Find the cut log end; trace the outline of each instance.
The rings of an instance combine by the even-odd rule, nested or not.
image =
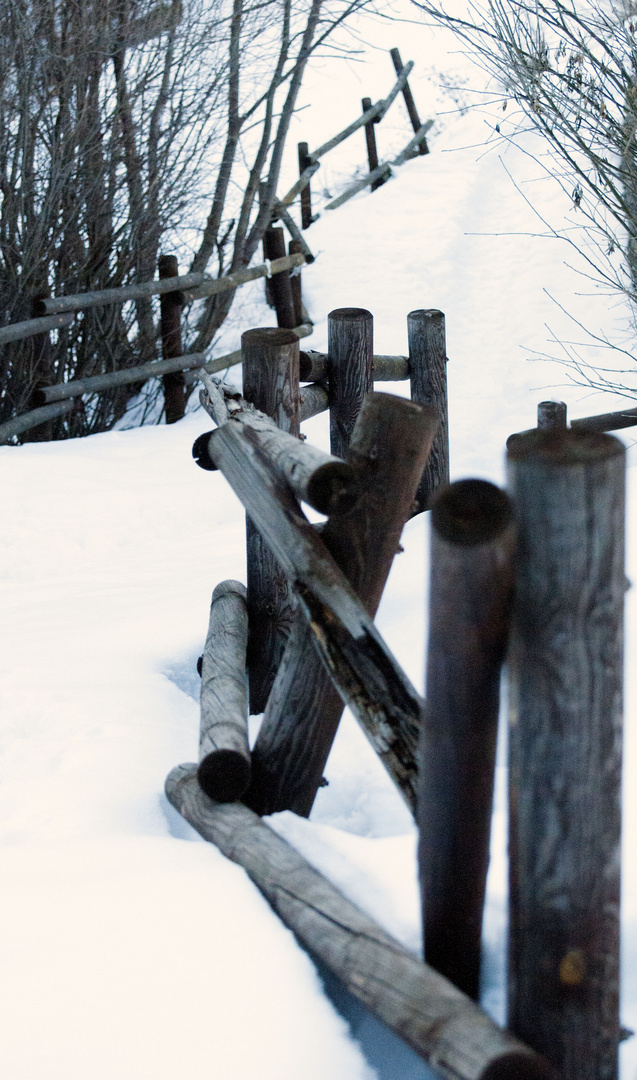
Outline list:
[[[243,332],[241,338],[242,346],[246,346],[255,345],[260,346],[264,345],[272,347],[292,345],[298,341],[299,337],[295,330],[281,327],[266,327],[264,328],[256,328]]]
[[[441,491],[432,504],[432,527],[444,541],[470,546],[490,542],[511,524],[512,512],[510,500],[504,492],[488,481],[469,479],[454,483]]]
[[[199,467],[207,471],[216,471],[217,467],[210,456],[208,448],[210,437],[212,432],[208,431],[197,437],[192,447],[192,456]]]
[[[344,462],[335,461],[327,463],[316,470],[311,476],[307,485],[307,502],[321,513],[327,515],[345,513],[355,505],[360,484],[357,473],[353,466]]]
[[[507,441],[507,453],[510,461],[520,461],[534,458],[547,464],[562,465],[576,465],[612,458],[625,453],[624,445],[616,437],[603,433],[572,429],[546,430],[536,429],[511,435]]]
[[[249,760],[237,751],[226,749],[221,749],[208,754],[199,764],[197,774],[199,785],[204,792],[212,799],[218,802],[233,802],[239,800],[245,793],[249,786],[251,778],[251,768]]]
[[[492,1061],[480,1076],[480,1080],[559,1080],[559,1074],[545,1059],[535,1054],[519,1052],[512,1052],[504,1055]]]

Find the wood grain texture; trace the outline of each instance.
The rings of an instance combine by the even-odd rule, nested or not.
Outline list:
[[[373,354],[373,381],[399,381],[409,378],[409,362],[408,357],[379,354]],[[328,379],[328,354],[312,351],[300,351],[300,378],[302,382],[312,382]]]
[[[415,755],[422,707],[422,701],[376,630],[371,619],[326,547],[301,510],[288,487],[253,440],[249,429],[226,423],[210,437],[210,454],[216,465],[224,474],[283,568],[301,600],[301,605],[314,636],[316,646],[343,698],[352,709],[408,804],[415,807],[416,779]]]
[[[284,271],[273,275],[269,281],[270,293],[277,317],[277,325],[282,328],[293,329],[296,324],[292,293],[290,284],[289,271]],[[271,261],[286,257],[286,245],[283,227],[270,227],[265,233],[263,239],[263,246],[264,258]]]
[[[333,514],[321,529],[321,538],[373,619],[399,543],[403,526],[410,514],[413,498],[437,424],[433,412],[393,395],[373,393],[366,396],[356,424],[348,453],[349,461],[359,469],[361,497],[338,514]],[[293,628],[265,712],[263,723],[253,753],[253,781],[244,801],[261,814],[289,809],[305,817],[310,813],[344,707],[317,652],[313,634],[303,618]]]
[[[563,402],[549,401],[538,402],[537,413],[537,427],[541,430],[558,430],[566,428],[567,424],[567,405]]]
[[[611,436],[569,431],[535,432],[508,439],[509,482],[518,524],[518,559],[510,667],[510,865],[509,1022],[514,1031],[555,1063],[572,1080],[615,1080],[617,1074],[619,967],[620,815],[624,567],[624,445]]]
[[[183,304],[183,294],[177,291],[160,295],[160,325],[162,345],[162,359],[167,360],[182,356],[181,315]],[[164,393],[166,424],[172,424],[183,418],[187,398],[183,372],[179,370],[166,374],[162,377]],[[178,264],[177,257],[173,255],[163,255],[158,259],[158,272],[160,280],[172,277],[178,278]]]
[[[330,423],[330,451],[337,457],[345,458],[355,423],[365,394],[373,390],[373,317],[368,310],[355,308],[343,308],[332,311],[328,316],[328,363]]]
[[[250,712],[255,715],[263,712],[275,677],[292,623],[296,602],[285,575],[257,529],[248,519],[246,523],[248,608],[250,625],[248,653]],[[241,343],[243,362],[243,396],[290,436],[298,437],[300,433],[299,404],[299,339],[292,329],[263,328],[250,330],[242,334]],[[283,230],[270,230],[282,234]]]
[[[326,387],[318,383],[313,383],[308,386],[301,387],[300,398],[300,420],[303,422],[308,419],[325,411],[329,408],[328,397],[328,393]]]
[[[198,782],[207,795],[220,802],[239,800],[248,787],[251,775],[248,736],[247,650],[248,626],[246,587],[238,581],[228,580],[216,586],[212,596],[208,632],[202,659]]]
[[[433,500],[431,517],[429,620],[427,659],[427,702],[419,749],[419,861],[426,960],[472,998],[478,1000],[482,919],[489,854],[501,668],[507,645],[513,578],[514,535],[511,504],[505,493],[485,480],[466,480],[448,486]]]
[[[447,396],[445,318],[443,313],[434,309],[413,310],[407,317],[409,352],[409,365],[412,401],[435,408],[439,422],[439,427],[417,495],[418,511],[428,510],[434,494],[438,488],[449,483],[449,433]]]
[[[196,784],[196,766],[184,765],[172,770],[166,781],[166,797],[205,839],[215,844],[225,856],[242,866],[278,915],[308,951],[322,960],[342,981],[349,991],[417,1052],[443,1080],[541,1080],[554,1080],[554,1074],[547,1064],[506,1031],[498,1027],[483,1010],[432,969],[423,964],[352,903],[257,816],[241,804],[217,804],[208,799]]]

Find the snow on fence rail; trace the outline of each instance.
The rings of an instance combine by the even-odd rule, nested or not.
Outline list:
[[[203,666],[200,764],[173,769],[166,786],[169,799],[203,836],[241,864],[309,951],[324,960],[353,994],[418,1052],[439,1077],[470,1079],[617,1078],[619,1041],[629,1034],[619,1024],[619,881],[624,484],[625,448],[599,428],[607,416],[568,430],[563,403],[539,403],[537,429],[512,436],[508,445],[510,495],[479,479],[449,484],[444,315],[432,309],[409,313],[409,357],[373,357],[372,316],[363,309],[340,309],[329,315],[328,353],[299,353],[297,336],[283,329],[252,330],[242,336],[245,378],[253,403],[202,372],[202,403],[218,426],[197,439],[192,454],[203,468],[222,470],[248,514],[247,608],[233,598],[242,632],[223,636],[215,605],[242,586],[225,582],[215,590]],[[350,707],[420,826],[419,871],[423,900],[424,964],[409,956],[256,817],[285,809],[309,816],[345,703]],[[501,666],[507,653],[510,670],[510,846],[509,1033],[479,1010],[480,941],[488,858]],[[426,704],[422,701],[372,623],[407,517],[431,506],[431,575]],[[299,440],[302,396],[319,389],[330,410],[330,456]],[[374,368],[387,377],[411,378],[411,399],[373,392]],[[265,714],[252,754],[246,750],[248,711]],[[302,501],[329,515],[318,532],[302,513]],[[318,381],[301,388],[298,374]]]

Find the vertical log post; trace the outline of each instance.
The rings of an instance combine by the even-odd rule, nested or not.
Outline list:
[[[625,447],[613,436],[569,430],[533,431],[508,439],[509,480],[518,528],[518,552],[511,649],[510,724],[510,835],[509,1026],[572,1080],[616,1080],[619,1034],[620,781],[621,777]]]
[[[301,268],[297,267],[290,271],[290,284],[294,313],[295,327],[299,326],[306,321],[304,317],[305,313],[302,297],[302,289]],[[302,253],[303,249],[303,244],[300,240],[290,239],[288,246],[288,254]]]
[[[182,356],[181,325],[181,315],[183,304],[183,294],[178,292],[161,295],[160,300],[160,318],[163,360]],[[183,418],[187,399],[184,372],[176,372],[163,376],[166,424],[172,424]],[[179,274],[177,257],[173,255],[161,255],[158,261],[158,270],[160,279],[175,277]]]
[[[431,515],[430,606],[426,694],[427,702],[419,750],[419,862],[422,900],[425,960],[473,999],[478,1001],[482,920],[488,863],[499,705],[500,674],[507,643],[513,576],[513,514],[506,493],[484,480],[468,480],[455,483],[434,498]]]
[[[270,279],[270,292],[276,313],[278,327],[292,329],[296,326],[289,272],[287,270],[275,275]],[[263,239],[263,247],[264,257],[271,261],[283,257],[287,254],[283,227],[271,227],[266,230]]]
[[[438,415],[439,425],[430,456],[416,496],[417,513],[428,509],[434,494],[439,488],[449,483],[449,435],[447,394],[445,316],[441,311],[434,309],[421,309],[409,313],[407,317],[411,392],[412,399],[420,404],[432,406]]]
[[[211,798],[219,802],[235,801],[241,798],[250,783],[250,754],[248,740],[248,704],[246,664],[248,621],[245,587],[238,581],[226,580],[215,587],[212,597],[208,632],[201,665],[201,704],[198,779],[200,787]]]
[[[18,347],[32,350],[31,355],[33,385],[26,411],[41,407],[42,401],[39,392],[45,387],[53,385],[55,379],[52,367],[52,346],[49,332],[32,336],[28,341],[18,343]],[[53,437],[53,430],[56,420],[49,420],[23,433],[20,442],[33,442],[50,441]],[[33,296],[30,303],[30,318],[36,318],[42,315],[42,300],[50,298],[50,289],[46,288]]]
[[[338,457],[345,457],[353,429],[362,404],[365,394],[373,390],[373,317],[368,310],[356,308],[343,308],[334,310],[328,314],[328,362],[331,453]]]
[[[564,402],[548,401],[538,402],[537,415],[537,427],[541,430],[562,430],[567,428],[567,407]]]
[[[402,93],[405,104],[414,132],[417,133],[421,127],[421,123],[412,93],[408,83],[405,83]],[[399,50],[396,48],[390,50],[390,52],[397,76],[401,74],[403,66]],[[424,138],[419,145],[418,152],[421,156],[429,153],[427,142]]]
[[[365,134],[368,162],[370,172],[377,168],[379,163],[375,136],[374,125],[380,122],[380,118],[376,117],[365,125]],[[371,191],[373,192],[385,182],[388,177],[382,176],[376,178],[371,184]],[[362,111],[364,113],[372,107],[372,103],[369,97],[362,98]]]
[[[375,614],[388,576],[434,434],[437,420],[432,410],[418,407],[405,398],[379,393],[367,394],[352,436],[347,460],[357,465],[361,474],[361,495],[345,512],[332,515],[322,528],[321,537],[356,590],[371,616]],[[264,814],[290,809],[301,816],[309,817],[344,706],[313,645],[313,635],[302,618],[296,620],[265,711],[263,723],[252,756],[252,784],[244,800],[257,813]]]
[[[310,182],[301,190],[301,227],[304,231],[311,225],[314,219],[312,214],[311,205],[311,193]],[[312,160],[309,154],[308,142],[300,142],[298,145],[298,154],[299,174],[302,175],[305,170],[312,164]]]
[[[258,714],[264,710],[289,632],[295,608],[293,595],[284,573],[250,518],[246,516],[247,562],[247,595],[249,619],[248,664],[251,714]],[[279,428],[295,436],[300,434],[299,411],[299,338],[289,329],[263,328],[246,331],[241,340],[243,367],[243,393],[245,398],[274,420]]]

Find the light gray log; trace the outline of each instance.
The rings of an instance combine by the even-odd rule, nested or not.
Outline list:
[[[498,1027],[487,1014],[444,978],[416,958],[343,895],[284,840],[241,803],[215,804],[197,787],[195,765],[181,765],[171,771],[164,786],[168,800],[204,838],[217,846],[225,856],[243,867],[275,911],[309,953],[318,957],[338,976],[349,991],[410,1046],[428,1063],[442,1080],[556,1080],[549,1066],[508,1032]]]
[[[202,660],[201,702],[198,780],[203,792],[220,803],[239,800],[249,786],[251,774],[248,734],[248,704],[246,660],[248,631],[248,618],[245,586],[238,581],[226,580],[215,587],[212,597],[208,632]]]
[[[619,1027],[619,940],[622,706],[622,621],[624,590],[624,445],[614,437],[570,430],[552,432],[534,431],[508,440],[508,469],[518,531],[518,551],[510,664],[510,874],[509,1023],[516,1034],[549,1058],[571,1080],[616,1080]]]
[[[501,667],[507,646],[513,577],[514,534],[510,501],[502,490],[483,480],[463,480],[448,486],[433,501],[431,513],[429,624],[427,659],[427,703],[419,749],[419,859],[426,961],[471,997],[478,1000],[482,921],[489,853]]]
[[[386,162],[382,162],[372,171],[350,185],[338,196],[325,205],[324,209],[328,211],[337,209],[357,194],[380,179],[383,183],[390,179],[393,175],[390,163]]]
[[[73,409],[73,401],[65,401],[44,406],[17,417],[0,425],[0,444],[6,443],[13,437],[31,429],[48,420],[61,416]]]
[[[45,333],[68,326],[74,321],[74,314],[66,315],[51,315],[47,317],[35,318],[5,326],[0,328],[0,345]],[[38,301],[39,305],[45,301]]]
[[[548,401],[538,402],[537,417],[537,427],[541,430],[558,430],[567,428],[567,407],[564,402]]]
[[[320,530],[322,540],[349,581],[370,616],[374,617],[396,553],[400,550],[400,538],[404,524],[410,515],[415,493],[435,432],[436,420],[432,410],[417,406],[406,398],[372,392],[366,396],[353,433],[348,456],[360,472],[361,497],[344,506],[341,514],[333,514]],[[288,809],[304,817],[310,814],[344,707],[315,649],[311,630],[296,620],[269,699],[253,755],[253,780],[244,801],[261,815]]]
[[[409,357],[380,354],[373,354],[372,371],[374,382],[387,381],[400,381],[409,378]],[[328,378],[328,354],[309,350],[300,352],[300,378],[302,382],[316,382]]]
[[[449,434],[447,397],[445,319],[444,314],[436,309],[421,309],[410,312],[407,317],[409,352],[409,365],[412,400],[435,408],[439,421],[439,426],[417,495],[418,512],[428,509],[432,498],[438,488],[449,483]]]
[[[42,310],[48,314],[63,312],[75,312],[97,306],[122,303],[132,300],[147,298],[177,290],[182,291],[185,295],[185,300],[189,301],[233,289],[247,282],[288,270],[305,262],[304,255],[297,254],[272,261],[269,266],[265,263],[229,274],[217,279],[212,279],[201,273],[190,274],[175,278],[145,282],[121,287],[41,300]]]
[[[414,65],[412,60],[402,70],[401,74],[386,99],[382,99],[341,132],[309,154],[310,161],[315,162],[326,153],[338,145],[361,127],[377,118],[382,118],[405,85]]]
[[[316,161],[303,170],[298,180],[280,201],[281,206],[287,207],[291,205],[298,194],[304,190],[320,167],[320,163]]]
[[[300,421],[303,422],[325,411],[329,408],[328,395],[327,389],[323,386],[318,384],[312,384],[301,388],[300,395]]]
[[[289,488],[269,461],[251,442],[249,431],[227,422],[210,436],[210,456],[224,474],[296,589],[315,639],[316,646],[343,699],[351,708],[412,811],[416,797],[416,749],[423,702],[376,630],[371,619],[320,538],[300,509]]]
[[[351,308],[340,308],[328,314],[328,369],[329,379],[328,390],[330,413],[330,451],[338,457],[345,457],[353,429],[361,407],[365,394],[373,390],[373,317],[367,309]]]
[[[202,367],[206,359],[204,353],[192,353],[166,360],[154,361],[133,367],[42,388],[39,392],[45,403],[96,393],[101,390],[145,380],[172,372]],[[220,368],[225,368],[230,357],[225,357],[213,362],[220,364]],[[235,362],[240,362],[240,351]]]

